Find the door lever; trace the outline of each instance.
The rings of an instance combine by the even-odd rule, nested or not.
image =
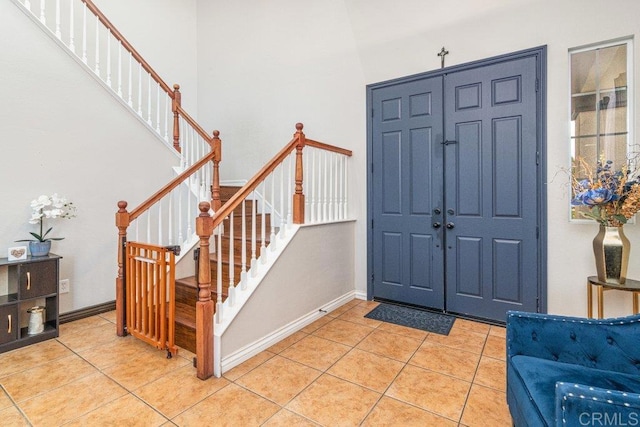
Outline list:
[[[451,144],[457,144],[458,142],[459,141],[451,140],[444,140],[444,141],[440,143],[446,145],[444,146]]]
[[[441,223],[439,222],[435,222],[431,225],[434,226],[432,227],[436,229],[441,227]]]
[[[453,229],[455,226],[453,222],[449,222],[446,224],[446,228],[449,229]]]

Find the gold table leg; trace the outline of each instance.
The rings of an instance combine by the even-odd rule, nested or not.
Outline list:
[[[592,295],[592,285],[590,281],[588,281],[587,284],[587,308],[588,318],[593,318]]]
[[[640,292],[633,292],[633,312],[634,314],[638,314],[639,310],[638,303],[638,297],[640,296]]]
[[[598,294],[597,298],[598,308],[598,318],[601,319],[603,318],[603,295],[604,291],[603,286],[597,286],[597,290]]]

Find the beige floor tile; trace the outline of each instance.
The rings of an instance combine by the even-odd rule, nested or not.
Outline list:
[[[473,380],[480,358],[479,354],[454,349],[427,341],[425,341],[412,357],[409,363],[420,367],[451,376],[470,382]]]
[[[457,318],[452,326],[452,330],[461,329],[473,332],[484,334],[488,334],[490,329],[491,325],[479,322],[477,322],[465,319]]]
[[[371,412],[362,425],[364,427],[396,427],[400,426],[405,427],[456,427],[457,423],[429,412],[391,398],[384,396]]]
[[[11,406],[0,411],[0,417],[1,423],[3,427],[31,427],[30,423],[29,423],[15,406]]]
[[[345,345],[354,346],[371,333],[374,329],[370,327],[349,322],[338,319],[333,320],[313,333],[316,336],[338,342]]]
[[[188,350],[181,347],[178,347],[178,354],[177,352],[178,357],[181,357],[185,359],[191,363],[193,363],[193,360],[196,356],[196,354]]]
[[[109,321],[110,322],[115,324],[116,322],[116,311],[114,310],[111,311],[99,314],[99,316]]]
[[[407,365],[388,389],[386,395],[419,407],[457,422],[461,415],[467,395],[471,385],[470,383],[453,377],[416,367],[411,365]]]
[[[233,368],[224,373],[223,376],[231,381],[234,381],[244,375],[271,358],[275,356],[275,354],[269,351],[262,351],[244,362]]]
[[[2,379],[2,385],[15,402],[20,402],[55,389],[85,376],[98,373],[97,369],[73,353],[72,355],[46,363],[42,364],[38,366],[9,376]]]
[[[0,381],[0,410],[1,410],[14,406],[14,404],[6,393],[1,386],[3,385],[3,381]]]
[[[79,331],[63,334],[62,333],[58,339],[58,341],[66,346],[71,350],[77,352],[121,339],[121,337],[116,336],[115,326],[107,321],[106,323],[93,327],[85,328]]]
[[[495,359],[487,357],[482,357],[480,361],[476,375],[473,382],[476,384],[482,385],[488,387],[505,392],[506,390],[506,362],[503,360]]]
[[[20,405],[30,421],[36,426],[57,426],[90,412],[126,394],[125,390],[113,381],[102,374],[98,373],[80,379],[21,403]]]
[[[480,354],[482,352],[487,335],[485,334],[475,332],[462,328],[452,329],[448,335],[443,335],[432,333],[427,336],[426,341],[436,343],[450,347]]]
[[[502,360],[506,360],[506,341],[504,337],[489,334],[486,341],[484,349],[482,355],[493,358]]]
[[[92,316],[87,318],[86,318],[67,323],[61,324],[59,328],[60,336],[64,336],[70,334],[76,333],[86,329],[107,324],[110,324],[112,328],[114,326],[107,320],[102,317],[98,316]],[[114,331],[115,334],[115,328]]]
[[[131,360],[143,354],[150,354],[160,352],[156,348],[130,335],[100,345],[82,350],[77,352],[80,356],[101,370],[117,364],[122,364],[122,361],[126,361]]]
[[[383,393],[400,372],[404,365],[403,363],[388,358],[364,351],[355,348],[343,357],[327,371],[327,373],[368,388],[380,393]]]
[[[334,318],[339,316],[345,312],[358,305],[359,305],[360,301],[355,299],[348,302],[328,313],[326,314],[330,317],[334,317]]]
[[[425,331],[418,329],[412,328],[391,323],[383,322],[376,330],[400,335],[422,341],[426,338],[429,333]]]
[[[326,316],[323,316],[301,329],[300,331],[305,333],[310,334],[331,321],[335,318],[327,316]]]
[[[267,421],[266,423],[262,424],[262,427],[315,427],[319,425],[299,415],[285,409],[282,409]]]
[[[372,309],[358,305],[354,307],[344,312],[344,313],[337,317],[339,319],[356,323],[375,328],[379,327],[383,322],[379,320],[371,319],[364,317],[365,315],[369,313]]]
[[[28,369],[35,367],[47,362],[71,355],[71,351],[54,339],[52,339],[15,350],[6,353],[0,354],[0,378]]]
[[[297,331],[275,344],[268,348],[267,351],[277,354],[289,347],[300,340],[309,335],[301,331]]]
[[[286,408],[294,412],[325,426],[357,426],[365,417],[381,396],[377,393],[357,385],[327,374],[324,374],[288,404]]]
[[[166,418],[140,400],[131,394],[128,394],[94,410],[83,416],[74,420],[64,427],[78,427],[108,425],[113,426],[142,427],[151,427],[160,426],[168,421]]]
[[[325,371],[349,351],[351,347],[332,341],[321,338],[316,336],[310,335],[297,342],[290,347],[283,351],[280,355],[318,370]]]
[[[176,357],[167,360],[164,352],[152,353],[154,354],[144,353],[139,355],[135,358],[118,365],[111,366],[103,370],[104,373],[115,380],[121,385],[130,391],[156,380],[172,371],[189,364],[187,360]]]
[[[172,418],[203,400],[230,383],[226,378],[211,378],[205,381],[198,379],[196,375],[196,370],[192,365],[188,365],[175,370],[164,376],[140,388],[133,391],[134,394],[168,418]],[[166,391],[175,389],[175,393]],[[179,385],[177,389],[175,385]]]
[[[357,348],[383,356],[403,362],[407,362],[420,346],[423,341],[406,336],[393,334],[379,330],[375,330],[360,342],[357,346]]]
[[[171,420],[178,426],[209,426],[215,421],[216,427],[259,426],[278,411],[280,406],[234,384],[230,384],[207,398],[195,406]]]
[[[478,385],[474,384],[471,389],[464,411],[461,421],[462,424],[471,427],[498,427],[502,426],[507,427],[512,426],[512,422],[506,401],[505,393]]]
[[[234,382],[280,405],[284,405],[320,376],[322,372],[280,356],[275,356]]]
[[[489,332],[489,335],[502,337],[506,337],[506,328],[501,326],[492,325]]]
[[[380,303],[375,301],[363,300],[356,300],[354,301],[359,301],[357,305],[360,307],[365,307],[369,310],[371,310],[375,308],[380,305]]]

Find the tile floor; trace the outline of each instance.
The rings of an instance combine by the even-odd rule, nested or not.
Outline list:
[[[115,335],[113,312],[61,325],[60,337],[0,355],[0,425],[9,426],[239,426],[511,426],[511,421],[505,401],[505,328],[457,319],[448,337],[363,318],[377,303],[353,300],[226,373],[222,378],[199,381],[191,362],[193,354],[181,349],[178,356],[168,360],[165,354],[131,337],[119,338]]]

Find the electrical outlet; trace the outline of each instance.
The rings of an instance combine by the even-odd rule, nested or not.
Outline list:
[[[70,280],[68,279],[63,279],[59,281],[59,291],[61,294],[64,293],[69,293],[70,289]]]

